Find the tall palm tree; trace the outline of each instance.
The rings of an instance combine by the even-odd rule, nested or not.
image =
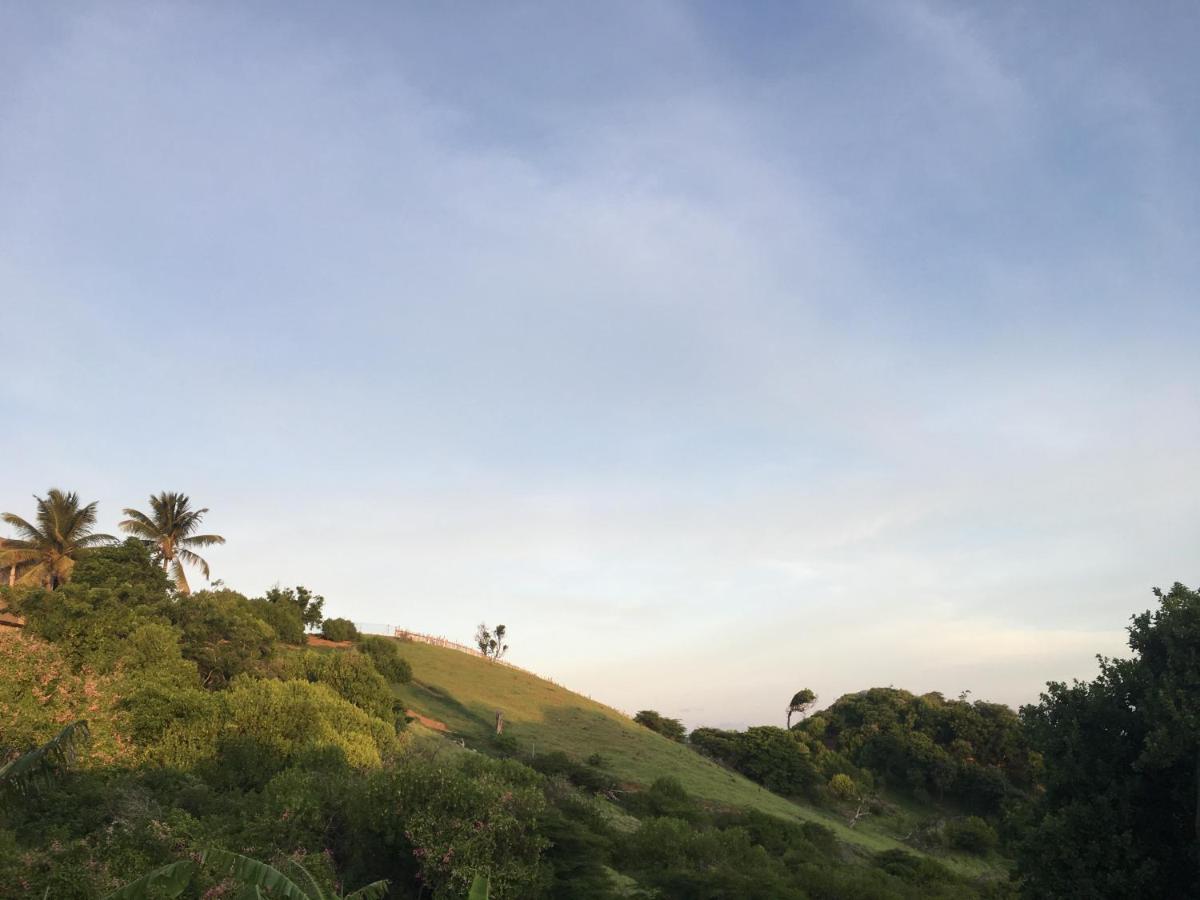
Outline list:
[[[23,583],[40,584],[51,591],[68,580],[76,560],[89,550],[115,540],[112,536],[94,532],[97,502],[81,506],[77,494],[52,488],[44,499],[35,495],[37,509],[35,525],[12,513],[3,513],[0,518],[17,531],[18,538],[7,541],[2,551],[4,564],[10,568],[10,579]]]
[[[194,534],[208,508],[192,510],[188,495],[172,492],[162,492],[149,498],[152,514],[148,515],[132,508],[124,508],[123,513],[129,517],[118,524],[122,530],[137,537],[150,548],[165,571],[171,572],[181,593],[187,594],[191,591],[182,564],[186,563],[198,567],[207,580],[210,574],[208,563],[191,548],[225,544],[223,536],[212,534]]]

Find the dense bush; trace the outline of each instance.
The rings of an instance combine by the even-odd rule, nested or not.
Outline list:
[[[339,749],[352,766],[377,767],[399,749],[394,727],[342,698],[327,686],[303,681],[285,681],[243,679],[234,684],[226,695],[226,711],[218,748],[225,757],[236,755],[243,766],[249,756],[256,772],[282,769],[314,750],[330,747]]]
[[[352,621],[344,618],[333,618],[324,620],[322,633],[325,639],[332,641],[351,641],[357,639],[359,635],[357,628]]]
[[[286,603],[273,603],[265,599],[250,600],[250,607],[254,614],[271,626],[280,641],[293,645],[303,645],[306,641],[305,625],[301,611],[297,606]]]
[[[857,788],[853,780],[847,775],[843,773],[838,773],[831,778],[828,784],[828,788],[831,795],[839,800],[848,800],[858,795]]]
[[[562,776],[576,786],[592,792],[610,791],[616,787],[616,780],[610,775],[590,764],[579,763],[560,750],[539,755],[529,762],[530,767],[547,776]]]
[[[387,876],[401,883],[420,883],[438,900],[464,897],[476,873],[489,872],[492,899],[540,897],[547,873],[540,856],[548,843],[537,825],[546,808],[540,775],[514,761],[499,762],[474,754],[465,754],[435,763],[412,757],[377,775],[347,797],[345,826],[348,842],[346,853],[348,871],[378,873],[384,860],[393,860],[394,869]]]
[[[686,730],[680,720],[663,716],[655,710],[641,710],[634,717],[635,722],[672,740],[682,742],[685,738]]]
[[[340,696],[374,716],[388,721],[392,721],[394,700],[390,687],[373,663],[371,657],[357,651],[325,653],[312,651],[291,655],[283,670],[285,674],[329,687]]]
[[[98,549],[90,553],[75,566],[73,580],[53,592],[36,589],[9,592],[10,601],[26,617],[28,633],[55,643],[74,668],[86,667],[98,671],[111,671],[125,641],[142,624],[167,621],[172,607],[170,582],[160,568],[153,564],[148,553],[140,543],[131,540],[124,543]]]
[[[325,598],[302,586],[291,588],[283,588],[276,586],[267,591],[263,599],[270,604],[287,607],[295,611],[300,617],[304,629],[310,630],[318,628],[322,624]]]
[[[358,649],[370,657],[378,670],[387,681],[402,684],[409,683],[412,679],[412,668],[402,655],[399,643],[393,639],[376,635],[362,636],[358,644]]]
[[[692,745],[701,752],[743,774],[774,792],[791,797],[814,796],[822,780],[821,775],[811,759],[811,752],[796,732],[773,726],[759,726],[741,732],[704,728],[694,730],[689,739]]]
[[[197,663],[203,684],[211,688],[224,686],[239,674],[261,670],[262,664],[274,654],[276,637],[274,629],[256,614],[252,603],[241,594],[230,590],[196,592],[173,607],[172,617],[182,636],[183,655]]]
[[[937,693],[918,696],[892,688],[876,688],[842,697],[826,710],[797,727],[797,731],[844,755],[857,766],[870,770],[892,787],[904,787],[938,797],[956,798],[980,813],[998,814],[1006,797],[1015,790],[1029,789],[1036,774],[1036,758],[1031,754],[1016,713],[1007,706],[979,701],[947,700]]]
[[[998,842],[998,836],[994,828],[981,818],[974,816],[969,816],[962,819],[949,821],[945,827],[945,836],[947,844],[952,848],[976,854],[984,854],[995,848]]]

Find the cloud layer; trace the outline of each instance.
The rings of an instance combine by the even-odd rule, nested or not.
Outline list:
[[[3,335],[1,507],[27,513],[28,494],[58,483],[99,499],[108,518],[153,490],[184,489],[212,508],[211,525],[230,541],[211,555],[216,575],[251,593],[279,580],[309,584],[352,617],[465,637],[481,617],[508,623],[516,660],[628,710],[652,705],[695,724],[773,721],[791,692],[809,684],[825,697],[879,683],[1027,702],[1046,679],[1089,674],[1094,652],[1119,652],[1127,615],[1148,605],[1150,585],[1195,578],[1200,394],[1196,358],[1197,116],[1194,9],[1147,21],[1132,7],[1081,17],[1030,6],[766,7],[752,14],[723,4],[617,4],[589,11],[544,4],[453,11],[362,8],[356,18],[319,4],[275,8],[183,3],[37,7],[0,13],[0,318]]]

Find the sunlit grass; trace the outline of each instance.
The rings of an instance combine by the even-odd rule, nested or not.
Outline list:
[[[691,794],[717,805],[754,808],[789,820],[816,822],[831,829],[845,843],[871,851],[907,847],[884,823],[864,819],[853,829],[831,812],[787,800],[722,767],[685,746],[669,740],[637,724],[615,710],[524,671],[496,664],[479,656],[416,642],[403,642],[404,654],[414,668],[414,682],[393,688],[406,707],[446,725],[452,737],[463,740],[467,747],[488,751],[494,746],[496,711],[504,712],[505,734],[513,740],[522,757],[560,750],[581,761],[598,752],[613,775],[626,784],[644,786],[665,775],[675,776]],[[956,855],[937,858],[964,875],[997,874],[996,865],[987,861]]]

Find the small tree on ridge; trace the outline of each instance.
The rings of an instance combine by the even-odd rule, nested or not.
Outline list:
[[[500,659],[508,649],[508,645],[503,642],[506,635],[506,625],[498,625],[491,631],[485,623],[480,623],[477,629],[475,637],[476,643],[480,651],[484,656],[494,660]]]

